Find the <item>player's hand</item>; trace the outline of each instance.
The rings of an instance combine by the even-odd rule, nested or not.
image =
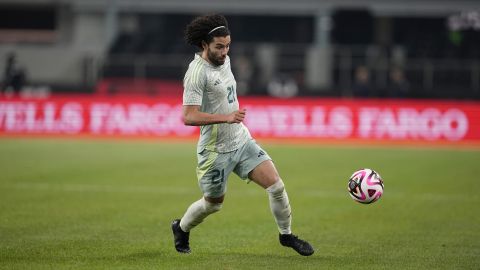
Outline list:
[[[227,123],[231,124],[236,123],[240,123],[244,120],[246,113],[246,109],[243,109],[235,111],[228,115]]]

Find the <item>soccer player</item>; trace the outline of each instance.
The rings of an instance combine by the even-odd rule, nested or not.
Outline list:
[[[233,172],[243,179],[249,179],[264,188],[268,194],[270,207],[278,227],[280,245],[292,248],[300,254],[306,256],[312,255],[315,251],[309,243],[292,234],[291,229],[291,209],[285,187],[270,157],[253,139],[243,122],[247,113],[245,109],[239,109],[239,104],[236,93],[236,82],[232,73],[228,54],[231,42],[231,38],[227,21],[224,16],[217,14],[196,17],[186,28],[185,36],[187,43],[197,46],[202,50],[194,56],[184,77],[183,110],[183,120],[186,125],[200,126],[200,137],[197,148],[198,165],[197,170],[197,176],[203,197],[191,204],[181,219],[175,219],[172,223],[172,228],[176,250],[181,253],[190,253],[189,240],[189,232],[203,221],[207,216],[220,210],[226,193],[228,176]]]

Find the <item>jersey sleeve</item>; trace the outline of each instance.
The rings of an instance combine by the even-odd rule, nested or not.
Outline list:
[[[203,94],[205,90],[207,80],[205,71],[202,67],[197,67],[197,69],[193,68],[192,70],[188,70],[185,76],[184,80],[183,105],[202,105],[202,100]]]

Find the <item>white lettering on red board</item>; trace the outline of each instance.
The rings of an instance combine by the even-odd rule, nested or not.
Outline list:
[[[172,133],[182,136],[190,135],[197,130],[193,127],[183,125],[182,117],[182,105],[171,106],[171,105],[159,103],[151,106],[145,104],[135,103],[126,105],[120,104],[98,103],[93,103],[90,108],[90,125],[89,130],[94,134],[123,134],[128,135],[137,134],[152,134],[160,136],[164,135],[168,135]]]
[[[344,106],[338,106],[327,109],[321,106],[308,107],[302,106],[274,105],[276,106],[247,106],[248,115],[245,121],[253,135],[283,137],[303,137],[336,138],[358,137],[368,139],[415,139],[436,140],[442,138],[453,141],[462,139],[467,134],[469,127],[468,117],[461,110],[452,108],[443,112],[435,108],[416,109],[412,108],[403,108],[397,109],[373,107],[363,107],[358,110],[358,125],[354,125],[354,113],[351,108]]]
[[[74,134],[80,132],[83,126],[83,109],[80,103],[70,102],[59,106],[52,102],[41,104],[34,102],[0,102],[0,126],[5,132],[24,133],[61,133]]]
[[[245,122],[253,136],[293,138],[340,138],[385,139],[408,140],[412,139],[427,140],[436,140],[443,139],[454,141],[463,139],[469,133],[470,125],[468,115],[463,111],[457,108],[442,109],[433,107],[421,108],[404,107],[400,108],[367,106],[356,108],[349,106],[335,106],[331,107],[298,105],[247,105],[247,115]],[[164,103],[158,103],[151,105],[143,103],[121,103],[95,102],[84,104],[77,102],[57,103],[53,101],[44,102],[28,101],[0,101],[0,132],[11,133],[53,133],[74,134],[85,132],[93,134],[150,135],[160,136],[169,135],[187,136],[197,134],[197,128],[183,125],[181,104],[172,105]]]
[[[253,134],[257,134],[263,136],[290,137],[323,137],[344,138],[350,136],[353,130],[352,113],[348,107],[336,107],[329,111],[323,107],[319,106],[308,109],[304,106],[297,106],[278,105],[274,106],[255,106],[247,107],[247,116],[245,123]]]
[[[361,108],[359,112],[359,117],[358,136],[361,138],[368,138],[379,139],[383,138],[400,139],[416,139],[435,140],[443,138],[453,141],[462,139],[467,133],[469,126],[468,119],[464,112],[457,109],[449,109],[443,112],[435,108],[427,108],[422,110],[418,110],[410,108],[401,108],[397,110],[374,108]]]

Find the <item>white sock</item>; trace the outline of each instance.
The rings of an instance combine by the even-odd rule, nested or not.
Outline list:
[[[287,193],[286,193],[283,181],[280,178],[280,180],[266,189],[268,193],[269,197],[270,206],[272,213],[274,215],[280,234],[291,234],[291,209]]]
[[[180,227],[184,232],[188,232],[203,221],[207,216],[220,210],[222,206],[222,203],[213,203],[206,201],[203,196],[201,199],[191,204],[185,213],[180,222]]]

